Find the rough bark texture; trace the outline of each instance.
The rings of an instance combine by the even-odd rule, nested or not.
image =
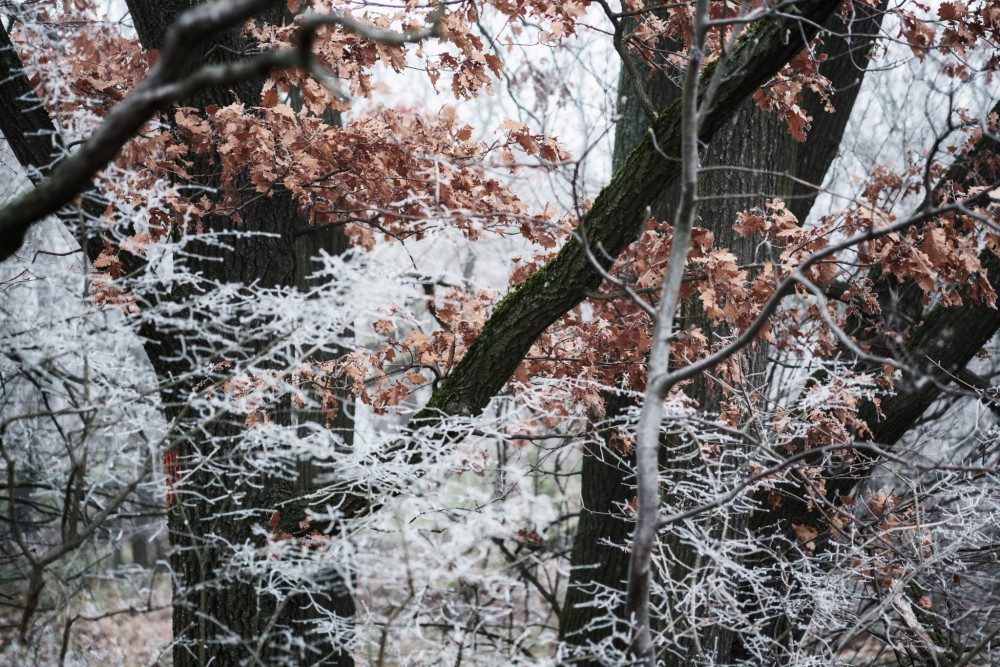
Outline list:
[[[168,517],[174,587],[173,615],[174,665],[239,664],[248,660],[259,649],[258,657],[266,660],[289,649],[287,638],[268,639],[258,644],[262,634],[295,624],[300,607],[293,598],[279,610],[272,597],[259,595],[254,577],[238,577],[228,570],[229,556],[219,540],[234,545],[260,542],[253,529],[266,526],[281,502],[294,494],[294,484],[286,480],[263,479],[249,486],[238,461],[227,465],[228,455],[247,428],[235,414],[211,421],[176,448],[183,479]],[[212,232],[241,231],[258,232],[233,238],[225,248],[205,243],[195,243],[187,268],[213,283],[254,283],[267,287],[295,284],[295,249],[291,233],[298,209],[290,194],[279,190],[272,198],[257,198],[240,212],[242,224],[223,214],[207,216],[204,228]],[[152,3],[137,0],[127,3],[145,48],[159,48],[171,22],[191,4],[185,1]],[[181,339],[150,341],[158,348],[151,358],[177,358],[183,349],[195,360],[221,362],[217,343],[199,339],[197,329]],[[190,66],[233,59],[251,45],[237,28],[201,45]],[[231,90],[207,90],[180,104],[200,108],[213,104],[224,106],[239,100],[248,105],[259,104],[261,81],[244,81]],[[196,184],[216,190],[220,185],[208,158],[196,160],[193,171]],[[234,340],[240,356],[250,356],[262,350],[267,341]],[[181,410],[189,387],[183,386],[166,408]],[[170,380],[173,369],[160,367],[161,380]],[[274,419],[289,420],[287,404]],[[204,461],[223,459],[209,471]],[[197,319],[213,316],[208,313],[192,313]],[[231,322],[235,332],[242,323]]]
[[[322,587],[326,598],[320,601],[321,608],[334,612],[337,618],[342,620],[341,631],[344,644],[326,648],[331,654],[307,662],[344,667],[352,667],[354,661],[350,643],[354,636],[353,627],[356,614],[353,579],[350,573],[339,570],[330,570],[327,581]],[[354,404],[351,389],[344,378],[324,377],[324,387],[307,388],[306,392],[317,402],[321,401],[320,390],[337,401],[336,415],[329,419],[321,409],[295,411],[296,422],[303,425],[302,437],[307,436],[310,428],[323,428],[335,432],[342,447],[351,448],[354,442]],[[320,228],[298,229],[295,239],[295,283],[300,290],[309,290],[317,285],[317,278],[312,275],[320,267],[315,260],[322,250],[332,256],[343,254],[349,249],[349,239],[340,227],[328,226]],[[290,514],[295,518],[304,517],[310,495],[321,485],[322,480],[335,472],[329,464],[319,465],[311,459],[303,458],[298,461],[298,481],[296,493],[304,497]],[[308,609],[313,600],[303,594],[293,600],[296,622],[302,623],[304,627],[315,614]],[[319,363],[337,358],[350,351],[331,344],[327,349],[313,355],[308,361]],[[331,125],[341,126],[340,113],[329,111],[323,118]]]
[[[320,393],[336,396],[336,414],[331,420],[321,408],[311,409],[297,409],[295,415],[297,423],[327,429],[336,433],[345,447],[352,447],[354,438],[354,407],[353,396],[345,378],[330,377],[315,378],[314,382],[323,382],[322,388],[316,385],[304,387],[305,392],[318,403],[321,399]],[[298,230],[295,240],[295,253],[296,287],[305,292],[317,286],[317,278],[313,277],[314,272],[322,267],[314,260],[323,251],[332,256],[343,254],[349,249],[349,240],[340,227],[329,226]],[[299,464],[299,479],[301,492],[314,492],[319,476],[334,472],[315,465],[312,460],[301,460]],[[310,356],[308,361],[318,363],[337,359],[350,351],[330,343],[327,348]],[[309,428],[305,427],[300,431],[303,437],[307,436]]]
[[[904,436],[1000,329],[1000,311],[968,296],[961,307],[935,307],[925,314],[921,299],[924,292],[913,282],[887,278],[877,266],[868,275],[882,310],[878,316],[850,323],[856,337],[869,343],[873,352],[906,364],[907,370],[896,383],[892,393],[879,396],[879,406],[866,399],[859,406],[858,417],[868,425],[871,443],[890,449]],[[819,530],[818,551],[830,548],[827,514],[830,508],[839,505],[841,498],[850,496],[868,477],[878,460],[861,446],[854,454],[854,463],[827,469],[824,474],[826,504],[816,503],[802,485],[790,481],[774,490],[781,499],[779,506],[754,514],[749,527],[759,537],[795,542],[793,524],[812,526]],[[997,141],[984,137],[968,154],[960,156],[932,191],[930,201],[936,203],[938,193],[952,182],[966,189],[994,182],[998,178]],[[993,290],[1000,289],[1000,260],[992,250],[986,250],[978,257]],[[773,618],[771,633],[796,632],[797,618]],[[872,370],[868,361],[856,361],[856,369],[860,372]],[[822,465],[821,457],[801,462],[807,466]],[[902,333],[903,344],[897,343],[895,335],[885,335],[886,331]],[[791,453],[799,453],[803,443],[796,443]],[[1000,111],[1000,102],[991,111]]]
[[[578,241],[570,241],[556,259],[522,284],[499,307],[468,355],[435,394],[427,409],[419,414],[416,423],[435,418],[441,412],[456,414],[479,412],[508,378],[536,337],[564,312],[581,301],[600,281],[599,274],[590,267]],[[636,238],[647,207],[656,203],[676,176],[673,164],[660,158],[647,137],[598,199],[578,230],[593,247],[600,247],[614,257]],[[770,19],[752,28],[750,35],[742,41],[721,87],[719,103],[704,125],[702,139],[708,140],[742,101],[802,47],[799,22],[789,19]],[[288,258],[294,253],[287,235],[267,243],[250,243],[224,256],[236,264],[232,277],[252,274],[256,280],[265,275],[264,284],[290,284],[292,267],[284,261],[272,261],[276,256]],[[218,595],[206,603],[202,590],[202,612],[216,613],[243,636],[253,636],[266,609],[258,609],[250,586],[235,585],[225,596]],[[676,153],[679,137],[676,108],[667,110],[654,124],[659,147],[669,154]],[[271,212],[246,211],[243,217],[257,228],[284,231],[276,222],[294,210],[275,210]],[[195,628],[202,639],[226,639],[217,628],[206,628],[205,617],[186,612],[179,615],[179,626]],[[800,15],[814,22],[820,21],[836,7],[837,2],[800,2],[796,7]],[[189,557],[178,571],[203,582],[212,573]],[[186,525],[174,525],[186,534],[193,522],[219,520],[218,507],[202,515],[186,518]],[[159,13],[136,1],[136,21]],[[151,40],[156,39],[157,30],[143,26],[138,32]],[[240,658],[235,654],[219,654],[220,665]],[[268,498],[252,499],[253,507],[268,507]],[[184,652],[179,650],[176,664],[187,664]],[[806,38],[813,30],[807,22],[804,28]],[[212,98],[207,94],[194,102],[203,103]],[[224,430],[211,436],[230,437]],[[279,497],[283,489],[268,489]],[[254,99],[254,94],[242,98],[244,102]],[[222,497],[232,490],[219,489]],[[244,529],[234,529],[236,539]],[[243,52],[237,43],[233,52]],[[175,2],[179,10],[187,5]],[[256,604],[245,604],[253,597]]]
[[[788,182],[778,175],[789,165],[792,151],[785,124],[776,114],[761,111],[751,100],[742,104],[734,117],[709,148],[704,163],[706,167],[740,167],[736,170],[706,170],[699,175],[699,213],[701,225],[713,232],[716,248],[729,248],[739,265],[761,262],[759,238],[739,236],[732,228],[738,212],[763,207],[768,196],[786,194]],[[666,620],[672,640],[664,658],[666,665],[725,664],[730,661],[737,635],[718,624],[697,625],[698,620],[711,614],[709,609],[692,610],[689,605],[682,608],[682,598],[691,587],[698,587],[705,572],[715,567],[700,556],[697,549],[677,534],[668,532],[660,537],[672,558],[670,596],[661,604],[664,611],[673,617]],[[665,468],[664,501],[677,510],[686,509],[686,501],[672,494],[687,477],[700,475],[700,443],[685,437],[671,437],[661,459]],[[741,403],[750,421],[754,412],[762,407],[767,348],[762,341],[734,357],[733,363],[739,364],[743,386],[734,385],[731,399]],[[740,333],[724,322],[714,324],[705,316],[700,301],[692,300],[682,305],[684,329],[699,329],[711,344],[730,339]],[[719,413],[722,388],[705,375],[695,377],[685,391],[710,417]],[[747,517],[732,513],[725,522],[715,522],[708,531],[710,540],[723,540],[742,534]]]
[[[198,494],[178,493],[169,522],[172,544],[175,587],[174,614],[174,665],[241,664],[255,657],[267,664],[275,663],[352,665],[352,652],[341,643],[348,635],[354,613],[353,592],[337,568],[331,568],[307,584],[308,594],[289,589],[281,603],[257,590],[262,583],[253,577],[242,577],[227,570],[228,552],[221,544],[261,543],[255,530],[268,524],[280,509],[277,528],[298,535],[306,507],[300,502],[303,481],[285,477],[248,480],[239,460],[230,468],[220,461],[214,471],[185,476],[184,483],[198,489]],[[295,231],[308,225],[292,195],[278,185],[270,197],[254,197],[240,211],[241,223],[227,216],[211,216],[204,221],[210,231],[250,231],[256,234],[234,237],[227,248],[196,244],[188,269],[216,283],[254,284],[265,287],[306,285],[310,259],[325,245],[329,252],[343,251],[344,241],[336,234],[301,235],[296,243]],[[191,4],[183,0],[168,3],[131,0],[128,5],[145,48],[159,48],[170,22]],[[191,439],[180,453],[181,468],[187,453],[192,460],[218,460],[230,443],[236,443],[247,429],[242,420],[222,418]],[[251,79],[230,87],[203,90],[182,104],[202,109],[212,104],[225,106],[238,100],[249,106],[259,103],[263,80]],[[192,67],[240,59],[255,46],[238,28],[215,37],[192,61]],[[317,632],[311,625],[330,611],[344,620],[345,632],[339,637]],[[217,175],[205,159],[195,166],[198,184],[218,189]],[[252,356],[271,342],[236,340],[241,355]],[[286,400],[273,407],[271,418],[289,424],[292,412]],[[258,21],[281,21],[280,7],[258,17]],[[205,349],[205,358],[217,356],[213,349]],[[186,340],[186,350],[201,342]],[[299,472],[311,475],[308,463]],[[241,323],[232,322],[237,333]]]
[[[178,492],[169,519],[175,587],[174,612],[174,665],[243,664],[255,654],[263,662],[289,661],[295,664],[353,664],[353,657],[343,644],[354,612],[352,592],[337,569],[318,576],[309,586],[320,591],[309,596],[292,594],[279,606],[273,598],[259,594],[257,580],[230,576],[226,549],[220,549],[218,539],[234,544],[260,541],[253,528],[267,524],[277,507],[300,495],[298,480],[268,479],[249,485],[238,463],[229,468],[223,462],[213,473],[188,471]],[[270,286],[297,285],[296,269],[308,270],[303,260],[316,255],[319,246],[336,253],[345,246],[340,234],[305,235],[296,248],[293,231],[307,225],[290,194],[278,187],[271,198],[258,198],[241,208],[242,224],[220,214],[207,217],[204,224],[210,231],[266,232],[236,238],[224,249],[206,243],[197,248],[187,267],[212,281]],[[20,73],[21,63],[5,32],[0,31],[0,67],[5,81],[0,100],[0,127],[23,166],[44,176],[61,152],[60,138],[43,107],[31,105],[27,77]],[[164,386],[192,369],[197,360],[218,359],[218,343],[201,339],[196,324],[190,331],[166,331],[141,321],[138,326],[148,357]],[[226,416],[194,428],[191,438],[176,448],[182,464],[237,441],[247,428],[241,418]],[[169,24],[195,2],[129,2],[138,32],[147,48],[161,47]],[[201,52],[191,52],[188,67],[238,59],[253,46],[236,28],[198,45]],[[250,106],[258,101],[262,80],[251,80],[201,92],[182,104],[203,108],[210,104],[226,105],[239,100]],[[337,614],[347,628],[339,638],[311,631],[311,624],[323,608]],[[179,415],[192,388],[189,381],[164,390],[164,403],[168,418]],[[218,188],[212,164],[201,159],[193,167],[198,185]],[[168,300],[181,304],[189,294],[173,294],[166,286],[161,293],[144,295],[150,303]],[[262,349],[269,341],[233,339],[243,346],[237,354],[246,357]],[[286,512],[279,527],[294,534],[304,507],[297,512]],[[85,196],[84,213],[97,218],[104,211],[104,203]],[[142,269],[143,260],[122,253],[127,272]],[[272,415],[275,420],[290,420],[290,406],[279,404]],[[104,243],[80,239],[92,260]],[[349,434],[350,413],[345,408],[337,422]],[[196,414],[180,425],[183,431],[199,423]],[[260,18],[279,21],[279,8]],[[195,324],[212,314],[191,312]],[[236,510],[252,518],[233,519],[227,515]],[[239,337],[240,321],[229,322]],[[65,217],[73,232],[74,215]],[[199,493],[183,493],[184,486]]]
[[[581,509],[570,558],[570,574],[559,623],[559,640],[575,648],[577,665],[601,665],[597,651],[624,654],[628,647],[624,600],[625,584],[629,567],[629,552],[625,549],[609,545],[625,545],[634,526],[632,520],[626,523],[618,508],[630,502],[635,495],[634,474],[634,455],[624,458],[611,449],[607,440],[612,433],[602,433],[603,445],[598,451],[585,450],[581,472]],[[647,136],[649,121],[635,96],[630,76],[622,65],[618,83],[620,97],[611,168],[617,172],[633,149]],[[666,109],[678,99],[681,91],[668,77],[659,76],[643,81],[649,101],[657,108]],[[602,396],[608,418],[612,419],[637,403],[633,398],[605,392]],[[610,608],[593,603],[598,590],[608,595],[613,591],[618,597],[617,603]],[[657,217],[670,216],[670,196],[658,206]],[[639,62],[641,74],[649,70]]]
[[[570,577],[559,621],[559,641],[578,648],[573,664],[590,665],[600,664],[596,654],[610,652],[623,654],[627,649],[627,626],[624,621],[624,587],[629,565],[626,545],[634,524],[622,511],[634,494],[634,455],[623,455],[612,446],[613,427],[599,430],[591,448],[585,448],[582,467],[581,507],[570,559]],[[635,403],[630,397],[607,393],[604,398],[608,426],[621,418],[625,410]]]

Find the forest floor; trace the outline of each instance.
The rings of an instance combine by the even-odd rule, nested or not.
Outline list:
[[[33,625],[31,644],[23,645],[18,642],[16,626],[20,618],[0,617],[0,664],[21,665],[25,667],[39,667],[51,665],[137,667],[152,665],[169,665],[171,661],[169,647],[172,636],[169,578],[160,576],[153,590],[145,596],[140,605],[133,596],[131,608],[116,601],[127,598],[128,593],[119,582],[106,582],[72,605],[68,614],[55,617],[38,614]],[[76,617],[70,625],[69,643],[63,655],[63,648],[67,620]]]

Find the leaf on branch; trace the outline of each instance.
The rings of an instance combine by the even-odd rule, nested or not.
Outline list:
[[[815,527],[807,525],[792,523],[793,529],[802,549],[808,553],[814,551],[816,547],[814,540],[818,537],[819,532]]]
[[[266,89],[262,96],[261,106],[265,108],[272,108],[278,103],[278,90],[273,87]]]

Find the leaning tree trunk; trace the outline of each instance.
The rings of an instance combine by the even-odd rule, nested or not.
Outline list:
[[[708,171],[699,175],[699,195],[708,198],[698,209],[702,222],[715,235],[715,247],[728,247],[737,257],[736,264],[755,263],[756,239],[739,237],[731,228],[738,211],[763,206],[766,197],[787,196],[789,209],[802,221],[811,208],[817,192],[770,173],[786,171],[818,186],[835,156],[862,79],[878,23],[868,20],[854,24],[852,38],[837,37],[845,33],[843,23],[835,15],[824,26],[834,35],[825,37],[824,51],[829,57],[820,70],[833,81],[836,115],[822,113],[814,95],[803,103],[814,116],[814,130],[803,145],[793,141],[777,116],[759,111],[751,99],[743,103],[737,113],[713,139],[704,161],[705,166],[733,166],[741,171]],[[635,495],[626,482],[629,475],[617,458],[586,452],[582,471],[583,505],[571,556],[571,572],[560,622],[560,640],[573,647],[580,664],[601,664],[600,655],[621,654],[627,649],[623,605],[614,606],[612,619],[606,606],[593,604],[594,591],[618,591],[622,597],[628,566],[628,551],[598,546],[603,541],[624,545],[618,509]],[[737,634],[716,624],[692,629],[693,619],[684,617],[691,609],[679,607],[679,600],[670,596],[660,602],[664,611],[676,615],[668,621],[659,620],[659,632],[668,627],[673,639],[660,657],[669,665],[688,665],[713,660],[722,665],[739,652]],[[645,136],[649,124],[633,90],[634,84],[623,65],[618,84],[624,101],[616,131],[612,170],[618,170],[633,147]],[[703,566],[693,549],[680,536],[669,534],[663,540],[673,559],[668,590],[678,591],[696,585]],[[689,450],[696,445],[672,438],[661,456],[666,475],[667,503],[678,504],[678,499],[668,497],[674,482],[693,473],[684,463],[700,460]],[[647,78],[643,63],[637,63],[647,94],[656,109],[663,109],[679,97],[679,89],[663,74]],[[762,385],[767,352],[762,343],[738,358],[745,381]],[[732,334],[725,325],[714,329],[702,313],[699,302],[683,305],[686,328],[701,328],[709,341]],[[719,393],[704,377],[696,379],[685,391],[710,415],[718,411]],[[670,221],[675,194],[669,194],[654,213],[654,219]],[[759,387],[748,386],[748,395],[762,397]],[[730,522],[726,531],[740,530],[740,526]],[[718,540],[724,537],[717,528],[712,535]]]

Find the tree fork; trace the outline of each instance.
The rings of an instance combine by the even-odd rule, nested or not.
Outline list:
[[[631,153],[607,186],[602,190],[570,239],[552,260],[518,285],[499,304],[462,360],[432,395],[426,407],[410,420],[413,428],[433,424],[443,415],[477,415],[505,384],[540,333],[601,285],[601,273],[591,265],[583,243],[590,247],[605,270],[624,249],[637,240],[648,208],[655,206],[680,175],[678,163],[663,156],[679,156],[681,143],[680,104],[678,100],[660,114],[647,136]],[[753,23],[738,41],[723,72],[707,67],[701,78],[699,99],[719,75],[714,107],[706,114],[698,140],[706,144],[733,114],[741,102],[772,77],[804,47],[817,31],[817,27],[839,6],[838,2],[814,0],[793,5],[796,16],[770,16]]]

